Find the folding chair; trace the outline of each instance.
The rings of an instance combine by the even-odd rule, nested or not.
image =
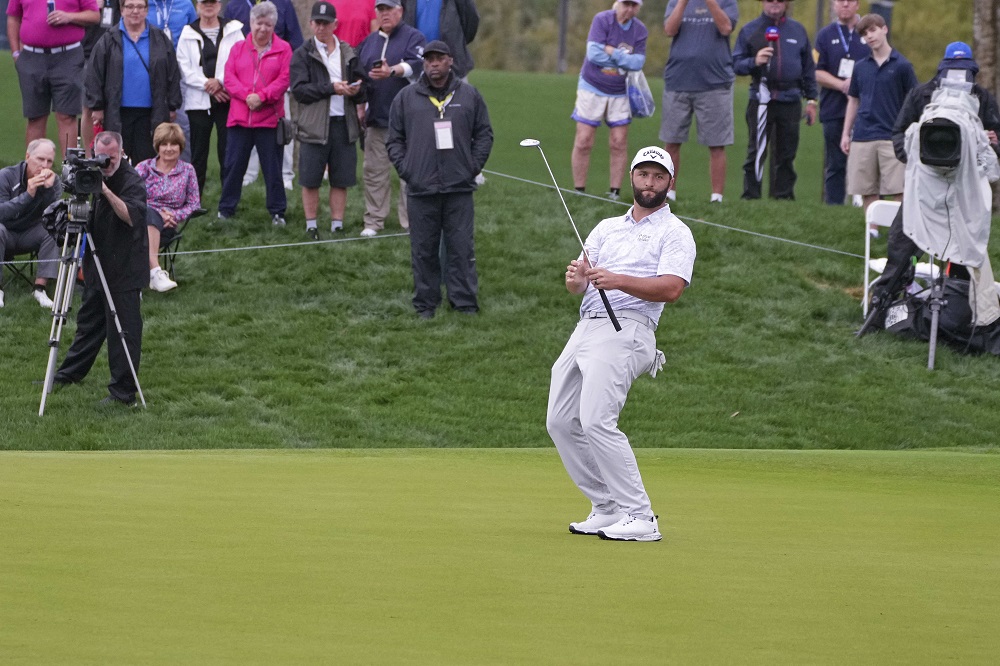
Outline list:
[[[868,229],[873,225],[886,228],[890,227],[902,203],[884,200],[879,200],[872,203],[866,211],[864,228],[865,238],[864,287],[862,304],[863,314],[867,318],[869,303],[869,295],[871,286],[875,281],[885,270],[887,259],[871,259],[871,235]],[[929,262],[921,262],[916,265],[916,278],[921,281],[931,281],[936,278],[939,271],[938,267]],[[875,273],[876,277],[872,278],[870,273]]]
[[[159,254],[164,258],[165,270],[174,278],[174,266],[180,243],[183,237],[183,233],[188,223],[193,219],[205,215],[208,211],[203,208],[199,208],[192,213],[188,218],[183,221],[177,229],[177,233],[171,238],[165,242],[161,239]]]
[[[33,288],[37,263],[38,255],[37,251],[31,251],[26,259],[17,262],[15,255],[11,254],[7,254],[2,258],[5,263],[4,267],[8,268],[14,275],[24,281],[29,287]],[[2,270],[0,270],[0,287],[4,284]]]

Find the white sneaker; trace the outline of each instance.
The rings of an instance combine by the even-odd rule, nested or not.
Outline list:
[[[625,514],[618,512],[611,514],[601,514],[596,512],[592,512],[585,521],[569,523],[569,531],[574,534],[591,535],[597,535],[600,529],[616,524],[623,518]]]
[[[597,534],[602,539],[628,541],[660,541],[662,536],[658,529],[658,524],[655,515],[651,522],[631,515],[626,514],[622,519],[613,525],[598,530]]]
[[[4,308],[4,293],[1,289],[0,292],[0,308]]]
[[[44,290],[37,290],[37,289],[32,292],[33,297],[39,304],[42,308],[50,309],[54,306],[54,302],[49,298]]]
[[[157,268],[150,271],[150,288],[158,292],[165,292],[173,289],[177,287],[177,283],[170,279],[169,274],[161,268]]]
[[[368,238],[376,236],[378,232],[374,229],[369,228],[365,228],[360,232],[360,236]]]

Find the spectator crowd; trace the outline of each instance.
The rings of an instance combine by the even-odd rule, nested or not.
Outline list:
[[[320,240],[321,191],[325,186],[329,234],[344,233],[347,193],[356,183],[358,152],[362,154],[364,213],[357,232],[367,238],[381,233],[392,211],[393,178],[399,179],[396,218],[411,237],[416,312],[430,317],[439,299],[441,274],[448,276],[450,305],[462,311],[477,311],[471,201],[493,141],[485,104],[466,78],[474,66],[469,47],[478,30],[479,16],[474,0],[331,0],[313,4],[306,37],[290,0],[145,0],[10,0],[7,27],[20,85],[28,151],[18,192],[50,197],[53,186],[38,176],[48,114],[56,114],[59,151],[76,144],[78,130],[85,147],[100,130],[120,133],[125,155],[146,182],[149,199],[149,287],[161,292],[177,286],[156,260],[156,253],[201,206],[214,134],[221,189],[216,217],[221,225],[238,216],[244,187],[262,176],[270,220],[284,227],[296,170],[307,236]],[[735,137],[734,81],[737,76],[750,77],[742,199],[760,199],[767,179],[770,198],[794,200],[800,125],[821,122],[824,140],[824,202],[838,206],[854,195],[866,206],[880,197],[901,199],[903,166],[892,149],[893,124],[909,92],[919,85],[912,66],[890,43],[888,27],[880,14],[860,15],[860,0],[830,0],[835,19],[811,40],[802,24],[788,16],[792,0],[760,0],[761,13],[739,28],[738,0],[668,0],[662,27],[672,46],[665,68],[659,137],[676,168],[668,199],[676,200],[682,176],[681,152],[695,122],[697,142],[709,149],[710,202],[723,201],[727,150]],[[648,32],[640,17],[643,0],[619,0],[593,17],[571,117],[576,126],[571,158],[574,186],[584,191],[597,130],[607,124],[610,159],[607,197],[618,200],[625,171],[631,119],[626,79],[645,68]],[[427,172],[435,153],[455,169],[444,178]],[[412,128],[409,115],[392,120],[409,102],[423,121]],[[299,146],[297,171],[292,165],[294,140]],[[20,237],[8,247],[25,247]]]
[[[5,256],[32,251],[41,258],[34,298],[45,308],[53,305],[45,290],[59,252],[42,226],[42,211],[63,192],[54,168],[56,145],[44,137],[50,112],[56,115],[60,154],[81,141],[88,155],[100,154],[92,145],[95,136],[113,133],[126,160],[146,186],[145,240],[148,244],[148,288],[167,292],[178,285],[160,265],[158,254],[189,218],[200,213],[214,134],[221,187],[217,215],[220,224],[237,217],[244,187],[263,176],[267,210],[274,226],[286,226],[287,192],[294,189],[293,146],[298,138],[298,176],[307,236],[319,241],[320,191],[327,181],[330,234],[344,233],[347,191],[356,184],[358,144],[364,153],[365,214],[360,236],[373,237],[383,230],[390,211],[391,170],[400,174],[399,225],[412,234],[417,313],[430,318],[440,302],[443,275],[452,308],[473,314],[478,311],[472,196],[492,147],[493,136],[484,100],[465,78],[474,66],[467,44],[476,37],[480,18],[474,0],[322,0],[312,5],[306,38],[290,0],[183,0],[11,0],[7,10],[8,31],[27,125],[25,161],[2,174],[0,246]],[[414,85],[430,112],[389,125],[398,96]]]

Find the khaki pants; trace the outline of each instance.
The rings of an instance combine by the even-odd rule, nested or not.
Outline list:
[[[391,199],[391,176],[392,166],[387,154],[385,143],[388,129],[370,127],[366,129],[363,176],[366,210],[364,216],[364,228],[380,231],[384,228],[384,223],[389,214]],[[400,179],[400,193],[397,208],[400,225],[403,229],[409,229],[409,221],[406,200],[406,183]]]

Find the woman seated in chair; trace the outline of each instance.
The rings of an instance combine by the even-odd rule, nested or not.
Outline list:
[[[135,169],[145,182],[147,194],[147,225],[149,245],[150,288],[159,292],[169,291],[177,286],[166,271],[159,266],[158,251],[176,235],[178,226],[200,207],[200,198],[196,172],[191,164],[180,160],[180,155],[185,145],[185,138],[179,125],[175,123],[161,123],[153,133],[153,145],[158,156],[139,163]]]

